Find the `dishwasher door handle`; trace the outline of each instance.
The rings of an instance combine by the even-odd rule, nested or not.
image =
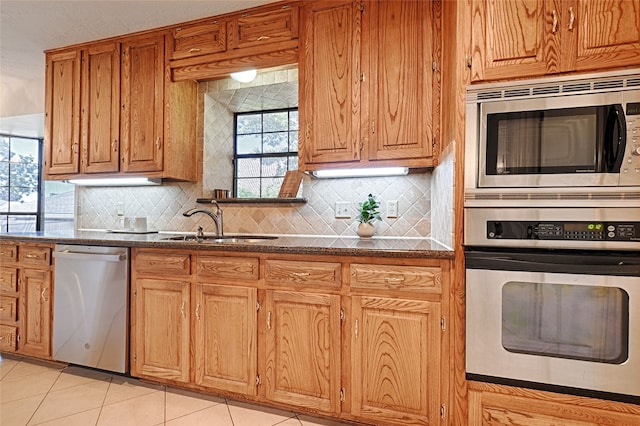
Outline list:
[[[118,254],[106,254],[84,253],[65,251],[61,251],[55,252],[54,250],[53,255],[54,257],[59,259],[82,260],[96,261],[109,262],[117,262],[122,261],[126,259],[126,255],[124,253]]]

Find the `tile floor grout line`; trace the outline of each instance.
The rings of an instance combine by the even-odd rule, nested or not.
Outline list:
[[[109,377],[109,384],[106,391],[101,405],[99,408],[99,412],[95,422],[94,426],[98,426],[103,409],[105,405],[106,399],[109,393],[109,389],[110,389],[113,382],[113,377],[111,374]]]
[[[35,415],[42,405],[44,401],[47,397],[51,391],[51,390],[55,384],[59,380],[63,370],[56,370],[58,371],[58,375],[56,379],[51,385],[38,405],[29,418],[26,423],[26,425],[29,425]],[[16,364],[16,366],[20,363],[24,361],[21,358],[20,362]]]
[[[234,422],[232,414],[229,407],[228,398],[224,398],[224,399],[226,405],[230,420],[231,420],[232,424],[232,426],[235,426],[235,422]]]

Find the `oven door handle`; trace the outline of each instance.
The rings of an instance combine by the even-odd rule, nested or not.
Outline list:
[[[466,269],[476,269],[533,272],[562,273],[589,275],[640,276],[640,256],[634,255],[619,255],[607,253],[597,255],[589,253],[569,254],[562,254],[551,252],[544,253],[534,252],[520,252],[508,253],[500,252],[466,251],[465,256]]]

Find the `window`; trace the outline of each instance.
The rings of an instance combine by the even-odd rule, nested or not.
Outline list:
[[[235,171],[234,178],[235,194],[236,198],[277,198],[285,175],[288,170],[298,170],[298,112],[297,108],[283,110],[236,113],[234,117],[235,141],[234,157]]]
[[[0,135],[0,233],[15,232],[30,232],[43,230],[46,226],[47,230],[73,229],[74,193],[73,185],[61,182],[42,182],[42,153],[43,139],[4,135]]]
[[[39,196],[41,183],[41,164],[42,139],[21,138],[2,135],[0,139],[0,216],[1,232],[22,232],[35,231],[41,229],[41,201]]]

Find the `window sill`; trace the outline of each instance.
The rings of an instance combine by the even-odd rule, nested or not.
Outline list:
[[[276,204],[280,205],[293,204],[303,204],[307,203],[307,198],[221,198],[217,199],[213,198],[199,198],[195,201],[198,203],[205,204],[211,204],[211,201],[214,200],[220,204]]]

